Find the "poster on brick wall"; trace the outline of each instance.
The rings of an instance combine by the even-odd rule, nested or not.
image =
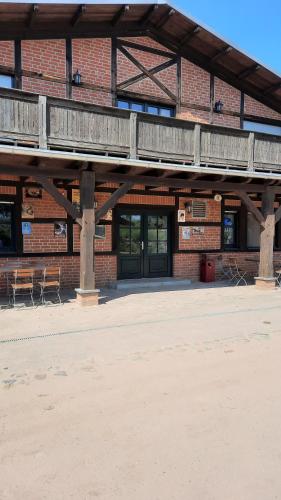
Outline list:
[[[182,239],[185,240],[189,240],[191,236],[191,229],[192,228],[186,226],[182,227]]]
[[[204,234],[204,227],[202,226],[195,226],[197,227],[193,227],[192,230],[192,234],[195,235],[200,235]]]
[[[42,189],[37,187],[29,187],[25,188],[25,197],[28,198],[38,199],[42,199]]]
[[[78,189],[72,189],[72,200],[73,206],[74,204],[78,211],[79,209],[80,211],[80,190]]]
[[[23,219],[27,219],[34,218],[34,210],[32,205],[28,204],[22,204],[22,211],[21,215]]]
[[[32,226],[30,222],[22,222],[22,234],[25,235],[31,235],[32,233]]]
[[[67,233],[67,226],[66,222],[62,221],[55,221],[54,224],[54,235],[56,236],[65,238]]]
[[[185,222],[185,210],[178,210],[178,222]]]

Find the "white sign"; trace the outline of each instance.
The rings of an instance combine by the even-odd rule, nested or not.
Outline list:
[[[189,240],[191,236],[191,228],[186,226],[183,226],[182,229],[182,239],[185,240]]]

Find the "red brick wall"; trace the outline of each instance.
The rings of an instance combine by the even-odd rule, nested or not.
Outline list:
[[[14,42],[10,41],[0,41],[0,65],[6,65],[4,66],[14,67]]]

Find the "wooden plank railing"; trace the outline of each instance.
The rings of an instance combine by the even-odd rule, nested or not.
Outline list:
[[[256,169],[281,171],[281,138],[276,136],[207,124],[203,124],[172,118],[166,118],[114,108],[99,106],[75,101],[37,95],[16,90],[0,89],[0,142],[24,143],[45,149],[50,148],[69,149],[101,154],[126,156],[133,159],[138,158],[201,165],[214,165],[229,169],[238,168],[252,171]]]

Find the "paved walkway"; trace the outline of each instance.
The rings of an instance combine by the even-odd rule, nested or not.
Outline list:
[[[251,286],[234,288],[215,286],[195,289],[150,291],[124,295],[112,291],[97,308],[81,308],[71,301],[65,305],[0,311],[0,393],[1,397],[0,436],[1,500],[81,499],[124,500],[271,500],[280,498],[281,484],[280,422],[281,417],[280,383],[281,321],[281,290],[262,292]]]

